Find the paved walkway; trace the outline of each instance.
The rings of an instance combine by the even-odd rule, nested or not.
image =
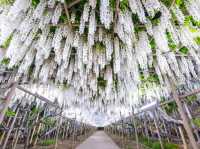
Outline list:
[[[113,141],[105,132],[101,131],[98,131],[96,132],[85,141],[76,148],[77,149],[120,149]]]

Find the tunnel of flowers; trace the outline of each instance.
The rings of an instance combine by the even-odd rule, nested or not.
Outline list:
[[[96,130],[101,128],[118,143],[121,149],[200,149],[200,0],[0,0],[0,149],[26,149],[30,148],[43,149],[42,146],[49,146],[53,149],[62,149],[61,142],[67,143],[69,149],[75,149],[76,145]]]

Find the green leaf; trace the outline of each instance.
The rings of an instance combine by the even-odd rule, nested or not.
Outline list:
[[[166,34],[168,41],[168,45],[171,50],[174,51],[177,47],[174,41],[173,40],[172,36],[170,32],[166,32]]]
[[[188,54],[189,50],[188,48],[184,46],[185,47],[180,48],[179,51],[180,52],[183,54]]]
[[[150,74],[146,79],[145,77],[142,73],[140,76],[140,80],[143,82],[148,83],[146,82],[150,83],[154,82],[155,83],[159,83],[159,79],[157,74]]]
[[[1,60],[1,65],[5,65],[5,66],[9,64],[10,63],[10,59],[8,58],[3,58],[2,62]]]
[[[191,103],[197,100],[197,96],[196,95],[192,95],[185,98],[188,99],[185,101],[189,104],[193,104]]]
[[[56,121],[53,119],[49,117],[45,117],[43,121],[43,123],[49,126],[53,126],[54,125]]]
[[[137,26],[136,24],[134,28],[136,33],[143,31],[146,31],[146,27],[139,24]]]
[[[156,45],[155,40],[153,37],[150,41],[151,50],[152,49],[156,49]]]
[[[129,4],[128,0],[121,0],[120,3],[120,10],[123,12],[127,10],[129,5]]]
[[[106,49],[105,45],[101,42],[96,42],[95,47],[96,51],[100,53],[105,51]]]
[[[184,0],[176,0],[175,2],[178,7],[180,8],[184,15],[188,15],[188,12],[186,7],[185,2]]]
[[[177,108],[177,106],[175,102],[172,102],[168,104],[167,105],[165,108],[166,112],[169,114],[173,113]]]
[[[157,74],[150,74],[148,75],[150,76],[146,77],[142,74],[140,74],[140,77],[141,83],[139,87],[139,91],[140,90],[142,94],[145,93],[146,89],[145,90],[146,86],[151,86],[152,83],[154,83],[158,85],[160,84],[160,82]]]
[[[107,84],[107,80],[103,80],[105,79],[102,77],[98,77],[97,80],[97,85],[103,89],[105,88]]]
[[[159,10],[152,19],[151,17],[150,19],[150,16],[149,18],[153,26],[157,26],[160,22],[160,18],[162,14]]]
[[[186,16],[184,21],[184,25],[187,26],[189,26],[192,18],[191,17],[193,16]]]
[[[196,126],[200,128],[200,118],[194,118],[192,121]]]
[[[164,5],[168,7],[170,7],[171,6],[173,1],[171,0],[161,0]]]
[[[0,6],[9,5],[13,3],[15,1],[13,0],[0,0]]]
[[[67,17],[65,13],[62,13],[62,14],[59,19],[60,22],[63,23],[67,22],[68,21]]]
[[[3,45],[0,46],[2,48],[7,49],[9,46],[12,39],[13,35],[10,35],[3,44]]]
[[[40,0],[32,0],[32,3],[31,3],[34,8],[38,7],[37,6],[40,2]]]
[[[175,1],[176,5],[180,7],[183,3],[183,0],[177,0]]]
[[[113,10],[111,11],[115,11],[116,3],[116,2],[117,1],[113,0],[108,1],[110,2],[110,8]]]
[[[184,21],[184,25],[187,26],[191,26],[191,25],[195,27],[200,27],[200,21],[195,20],[192,16],[186,16]]]
[[[51,26],[50,28],[50,32],[53,33],[55,33],[56,29],[56,26]]]
[[[200,36],[195,38],[195,42],[199,45],[200,45]]]
[[[189,30],[193,33],[199,32],[198,31],[195,27],[191,26],[189,26]]]
[[[134,14],[132,14],[132,19],[135,26],[136,23],[137,25],[139,21],[140,22],[138,15]]]

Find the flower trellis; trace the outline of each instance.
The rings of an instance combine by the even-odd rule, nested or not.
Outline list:
[[[64,84],[75,91],[77,98],[83,99],[83,101],[96,101],[101,104],[119,105],[123,104],[130,108],[140,102],[141,95],[149,101],[170,96],[169,78],[178,84],[189,84],[188,87],[192,89],[195,85],[189,82],[192,80],[199,80],[200,64],[199,54],[200,36],[200,0],[91,0],[14,0],[1,0],[0,17],[0,44],[2,49],[6,51],[2,61],[9,68],[18,68],[18,74],[16,78],[24,82],[31,80],[42,83],[54,82],[56,84]]]

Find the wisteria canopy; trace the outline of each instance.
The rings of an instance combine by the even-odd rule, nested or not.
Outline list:
[[[173,81],[180,90],[189,90],[200,87],[199,81],[200,69],[200,0],[0,0],[0,55],[1,65],[9,70],[17,71],[16,79],[23,86],[34,92],[37,92],[53,100],[56,98],[60,104],[65,103],[66,111],[66,116],[70,117],[72,113],[89,123],[96,125],[105,125],[127,116],[139,107],[145,103],[170,99],[171,95],[169,80]],[[23,96],[21,92],[16,92],[17,96]]]

